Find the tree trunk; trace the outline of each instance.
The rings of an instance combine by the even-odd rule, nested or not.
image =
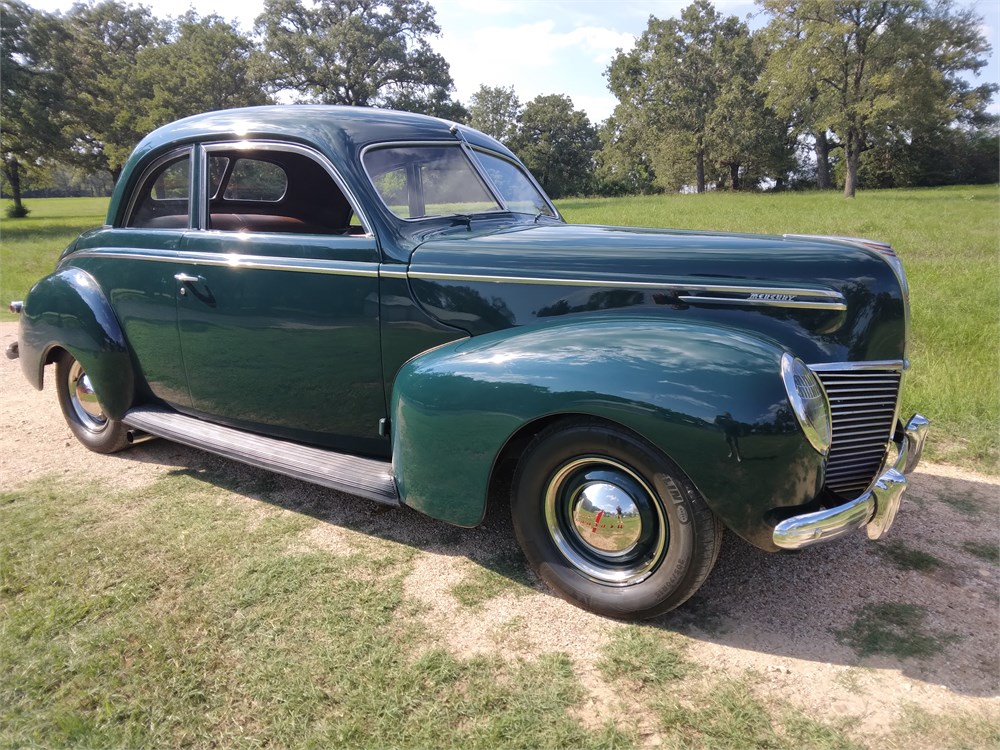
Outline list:
[[[776,177],[775,183],[774,190],[779,192],[784,190],[785,186],[785,177]]]
[[[739,174],[739,164],[730,164],[730,173],[732,190],[737,191],[741,189]]]
[[[861,140],[856,132],[849,130],[844,143],[845,158],[847,169],[844,191],[844,198],[854,198],[856,192],[858,175],[858,171],[862,146]]]
[[[830,148],[828,139],[825,131],[815,133],[815,153],[817,165],[817,188],[826,190],[832,188],[830,172],[829,156]]]
[[[14,155],[9,155],[4,162],[4,173],[10,187],[14,206],[11,218],[17,218],[25,216],[28,213],[23,208],[19,168],[19,163]]]
[[[704,153],[701,149],[696,153],[696,191],[700,194],[705,192],[706,188],[705,176]]]

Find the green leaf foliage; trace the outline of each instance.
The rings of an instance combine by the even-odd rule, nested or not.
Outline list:
[[[734,16],[722,16],[708,0],[696,0],[676,17],[663,20],[651,16],[647,28],[631,51],[618,53],[607,70],[609,89],[620,99],[613,116],[601,133],[605,148],[601,161],[601,176],[604,182],[630,184],[645,191],[651,188],[675,190],[692,184],[701,193],[712,183],[736,189],[770,175],[781,179],[791,166],[791,142],[787,137],[787,126],[767,106],[755,87],[762,66],[747,25]]]
[[[440,33],[432,6],[420,0],[319,0],[312,4],[299,0],[266,0],[263,13],[256,19],[256,31],[262,38],[266,61],[265,68],[275,90],[294,90],[302,100],[316,103],[373,106],[391,106],[394,100],[404,97],[403,101],[446,99],[452,85],[448,62],[432,49],[427,38]]]
[[[516,132],[522,109],[521,103],[515,92],[513,87],[492,87],[483,84],[471,97],[469,110],[470,116],[468,124],[502,142],[508,142]]]
[[[858,185],[861,154],[877,146],[905,140],[956,122],[983,123],[986,105],[997,86],[989,84],[974,87],[960,76],[967,71],[978,72],[984,65],[989,46],[980,29],[981,21],[972,9],[957,9],[951,0],[930,3],[919,0],[757,0],[773,18],[766,31],[771,47],[765,79],[769,82],[769,99],[780,111],[795,115],[816,134],[832,133],[843,150],[845,195],[852,198]]]
[[[596,132],[585,112],[573,108],[572,100],[567,96],[552,94],[538,96],[526,105],[520,119],[520,125],[516,133],[510,140],[510,145],[532,172],[549,195],[556,198],[569,195],[581,195],[589,193],[593,185],[594,154],[599,144]]]

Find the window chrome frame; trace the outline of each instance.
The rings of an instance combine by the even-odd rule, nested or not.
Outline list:
[[[341,191],[365,230],[365,235],[347,235],[356,238],[360,236],[377,239],[373,224],[354,193],[333,164],[325,155],[313,148],[299,144],[267,139],[243,139],[236,141],[215,141],[201,144],[200,153],[200,174],[206,178],[199,181],[199,203],[202,214],[197,227],[191,227],[200,231],[230,234],[239,234],[229,230],[213,229],[207,226],[210,203],[208,177],[208,160],[210,153],[218,151],[263,151],[293,153],[310,158],[322,167]],[[269,234],[286,235],[280,232],[255,232],[255,234]],[[316,236],[341,237],[335,234],[321,234]]]
[[[190,231],[193,227],[193,208],[195,204],[197,183],[197,173],[194,156],[195,148],[194,144],[189,144],[172,150],[156,158],[144,169],[130,194],[126,209],[120,223],[116,224],[116,228],[172,232],[181,232]],[[144,186],[151,175],[166,163],[184,158],[186,156],[189,160],[189,191],[188,200],[187,227],[169,228],[137,227],[130,224],[133,219],[139,192],[139,188]]]

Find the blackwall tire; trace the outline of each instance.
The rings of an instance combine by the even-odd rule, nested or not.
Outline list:
[[[673,462],[642,439],[619,427],[595,420],[575,420],[552,424],[534,438],[520,461],[513,480],[511,504],[513,523],[519,543],[533,568],[543,580],[565,598],[592,612],[616,618],[639,619],[660,615],[682,604],[705,582],[718,556],[723,528],[690,481]]]
[[[64,351],[56,361],[56,381],[58,400],[65,419],[69,427],[79,441],[91,451],[105,454],[117,452],[129,446],[127,439],[127,428],[122,422],[107,418],[90,385],[89,379],[79,362],[68,353]]]

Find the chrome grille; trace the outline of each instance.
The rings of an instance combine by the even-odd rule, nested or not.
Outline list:
[[[852,499],[862,494],[876,477],[885,455],[887,443],[892,436],[901,376],[898,370],[862,369],[847,366],[842,370],[825,369],[815,372],[823,384],[830,402],[832,415],[833,439],[827,466],[826,487],[836,494],[847,499]]]

